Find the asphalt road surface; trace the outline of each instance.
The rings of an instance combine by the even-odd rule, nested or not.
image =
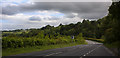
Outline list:
[[[89,43],[86,45],[80,45],[69,47],[60,48],[47,50],[43,51],[34,52],[21,54],[15,55],[13,56],[46,56],[44,57],[51,56],[72,56],[70,57],[75,56],[79,56],[79,58],[81,57],[81,58],[85,56],[107,56],[112,57],[110,56],[115,56],[112,52],[101,43],[96,42],[88,40],[85,41]]]

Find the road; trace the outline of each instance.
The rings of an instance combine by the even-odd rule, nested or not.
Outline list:
[[[60,48],[47,50],[43,51],[33,52],[31,53],[27,53],[15,55],[13,56],[79,56],[79,58],[81,57],[88,56],[115,56],[112,52],[101,43],[96,42],[88,40],[85,41],[89,43],[86,45],[80,45],[69,47]]]

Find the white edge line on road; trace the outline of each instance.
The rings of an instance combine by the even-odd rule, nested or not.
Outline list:
[[[112,52],[107,48],[103,46],[109,53],[113,55],[113,52]]]

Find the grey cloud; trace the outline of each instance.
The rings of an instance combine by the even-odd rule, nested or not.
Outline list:
[[[3,7],[2,10],[3,10],[2,14],[13,15],[14,14],[26,12],[36,11],[40,10],[41,11],[45,10],[52,11],[58,11],[65,14],[67,18],[68,17],[70,17],[70,18],[74,16],[68,14],[74,13],[78,13],[78,17],[79,16],[86,19],[86,18],[90,19],[88,18],[96,19],[100,18],[104,16],[106,15],[104,14],[107,14],[108,7],[111,5],[111,2],[72,2],[74,3],[70,2],[36,2],[33,4],[27,4],[16,6],[11,6]]]
[[[11,15],[15,14],[20,12],[20,8],[16,6],[5,6],[7,7],[2,7],[2,14]]]
[[[37,16],[32,16],[34,17],[30,17],[29,20],[34,21],[41,21],[41,18]]]
[[[77,16],[71,13],[69,13],[65,15],[65,17],[70,18],[75,18],[73,17]]]
[[[38,16],[33,16],[28,19],[31,21],[41,21],[43,19],[44,20],[48,20],[46,19],[51,20],[59,20],[61,18],[57,17],[46,17],[42,18]]]
[[[47,19],[52,20],[57,20],[61,18],[56,17],[52,17]]]
[[[40,28],[44,26],[41,24],[3,24],[2,30],[12,30],[19,29],[23,29],[36,28]]]
[[[107,13],[106,11],[105,13],[103,12],[99,13],[94,13],[82,14],[78,16],[85,19],[98,19],[103,17],[108,14]]]

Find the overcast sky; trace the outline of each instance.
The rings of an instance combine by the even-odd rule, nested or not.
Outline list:
[[[61,23],[65,25],[65,24],[81,22],[83,19],[96,20],[105,16],[108,14],[108,9],[111,4],[111,0],[110,0],[106,2],[35,2],[28,0],[2,0],[4,1],[0,2],[0,7],[2,7],[2,11],[0,15],[1,19],[0,20],[1,20],[0,25],[2,22],[2,30],[10,30],[19,29],[36,28],[40,28],[49,24],[50,25],[54,26],[58,26]]]

